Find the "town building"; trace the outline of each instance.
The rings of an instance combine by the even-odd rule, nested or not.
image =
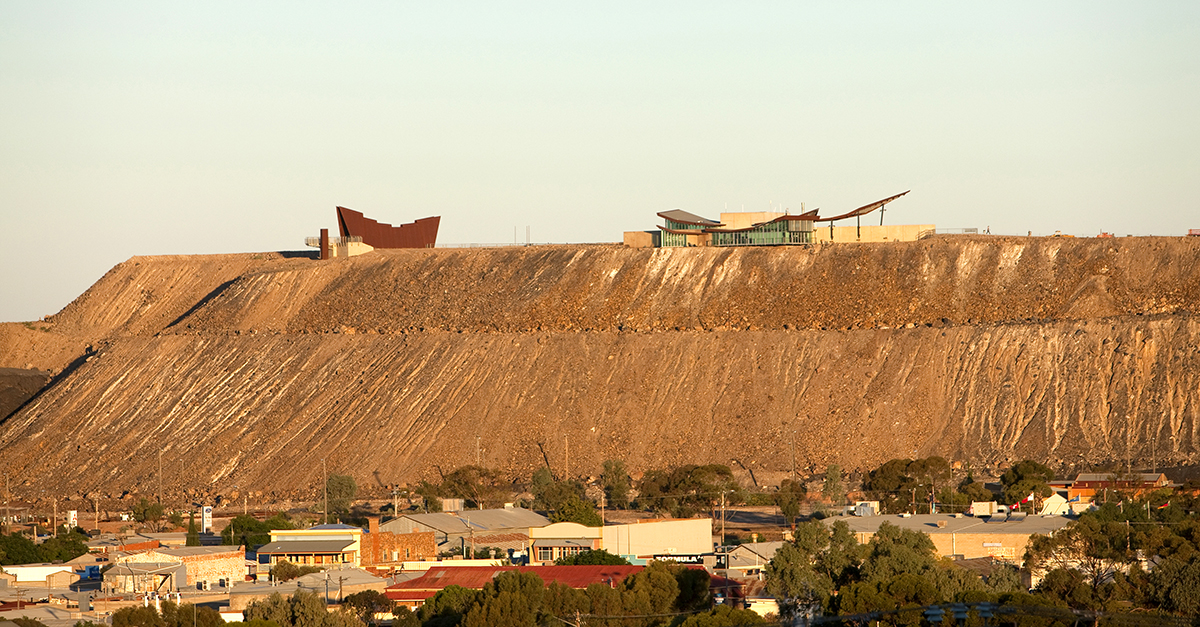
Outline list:
[[[360,527],[338,523],[318,525],[304,530],[274,530],[270,532],[271,542],[259,548],[257,552],[260,563],[274,565],[281,561],[286,561],[300,565],[341,566],[348,565],[356,567],[361,566],[361,539],[364,532]]]
[[[123,555],[115,558],[114,562],[124,564],[182,564],[186,567],[185,576],[179,583],[185,586],[195,586],[207,588],[213,586],[228,586],[245,580],[247,571],[244,547],[236,546],[186,546],[175,548],[159,548]]]
[[[503,508],[420,514],[405,514],[385,522],[379,526],[381,531],[402,534],[421,532],[433,532],[438,553],[446,553],[456,548],[463,550],[464,554],[477,548],[494,547],[503,550],[509,549],[522,550],[528,545],[531,529],[550,525],[549,519],[533,511],[517,507],[507,506]]]
[[[747,578],[752,577],[761,579],[765,568],[775,554],[785,543],[780,541],[756,542],[738,545],[726,553],[726,568],[728,576],[738,578]]]
[[[1164,473],[1136,473],[1128,474],[1106,473],[1079,473],[1067,488],[1067,501],[1093,502],[1097,497],[1104,498],[1107,494],[1124,493],[1137,497],[1173,485]]]
[[[624,244],[631,247],[706,247],[801,245],[823,242],[868,242],[915,241],[925,234],[935,232],[935,225],[884,225],[882,216],[885,206],[910,192],[906,191],[836,216],[821,218],[817,209],[794,214],[787,212],[721,212],[719,222],[679,209],[661,212],[657,214],[664,222],[656,232],[633,231],[624,233]],[[879,225],[861,225],[861,218],[879,209],[881,216]],[[835,222],[853,218],[857,223],[853,226],[835,226]],[[828,228],[816,227],[819,222],[828,222]]]
[[[105,592],[123,594],[156,592],[162,594],[179,590],[184,586],[187,577],[186,566],[180,562],[155,563],[151,562],[125,562],[112,566],[103,576],[103,584]]]
[[[621,556],[635,564],[643,564],[653,559],[667,559],[691,563],[702,563],[701,556],[713,554],[711,518],[690,519],[660,519],[641,521],[637,523],[591,527],[569,522],[556,523],[531,530],[530,564],[549,564],[561,558],[589,550],[603,549],[612,554]],[[697,559],[687,561],[684,556]]]
[[[368,522],[368,533],[361,535],[361,565],[366,566],[376,566],[414,560],[428,560],[437,558],[435,535],[432,531],[405,533],[395,533],[381,530],[378,517],[369,517]]]
[[[396,603],[414,609],[421,606],[426,600],[445,588],[452,585],[470,589],[481,589],[502,572],[512,571],[529,572],[535,574],[547,584],[557,583],[578,589],[584,589],[593,584],[616,586],[627,577],[642,570],[643,566],[503,566],[481,567],[433,567],[419,577],[387,586],[386,595]]]
[[[830,526],[837,522],[847,523],[859,543],[866,545],[884,522],[906,529],[928,534],[939,556],[960,559],[989,557],[1017,564],[1022,560],[1031,536],[1035,534],[1048,535],[1067,525],[1071,519],[1059,516],[992,516],[988,518],[977,518],[961,515],[920,514],[916,515],[889,515],[862,517],[840,516],[826,518],[822,522]]]
[[[41,563],[37,564],[8,565],[3,567],[4,571],[15,577],[14,584],[21,586],[36,586],[58,588],[65,588],[79,579],[72,565],[66,564],[58,564]]]

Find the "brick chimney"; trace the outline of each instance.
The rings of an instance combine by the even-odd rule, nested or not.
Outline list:
[[[379,529],[380,517],[376,516],[368,516],[368,529],[369,533],[374,534],[379,534]]]

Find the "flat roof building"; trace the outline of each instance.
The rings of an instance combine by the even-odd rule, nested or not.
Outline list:
[[[944,557],[956,556],[965,559],[989,557],[1017,564],[1022,560],[1031,535],[1037,534],[1048,535],[1067,525],[1071,519],[1059,516],[1032,516],[980,518],[938,514],[919,514],[910,516],[888,515],[862,517],[840,516],[826,518],[822,522],[830,526],[837,522],[845,522],[861,544],[867,544],[882,524],[889,523],[898,527],[927,534],[932,541],[938,554]]]

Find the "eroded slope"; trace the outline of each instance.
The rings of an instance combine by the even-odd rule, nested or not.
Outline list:
[[[1200,298],[1200,242],[1168,237],[1079,240],[1024,238],[945,238],[912,243],[802,248],[639,250],[603,246],[382,252],[331,262],[276,256],[141,258],[120,265],[40,331],[9,329],[12,337],[88,347],[54,385],[5,422],[0,437],[0,460],[31,488],[112,493],[156,486],[157,456],[162,450],[168,491],[222,491],[236,485],[293,496],[313,490],[322,458],[368,487],[406,482],[473,461],[478,436],[485,464],[525,475],[546,457],[575,473],[594,472],[605,457],[623,457],[635,470],[673,463],[734,460],[765,474],[790,470],[792,433],[800,466],[862,468],[896,456],[937,454],[980,461],[1032,457],[1068,464],[1116,459],[1197,461],[1200,330],[1191,314]],[[24,360],[35,351],[23,344],[0,353]]]

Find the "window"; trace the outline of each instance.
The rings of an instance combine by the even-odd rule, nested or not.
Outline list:
[[[553,559],[552,554],[552,547],[537,547],[537,556],[539,561],[550,561]]]

